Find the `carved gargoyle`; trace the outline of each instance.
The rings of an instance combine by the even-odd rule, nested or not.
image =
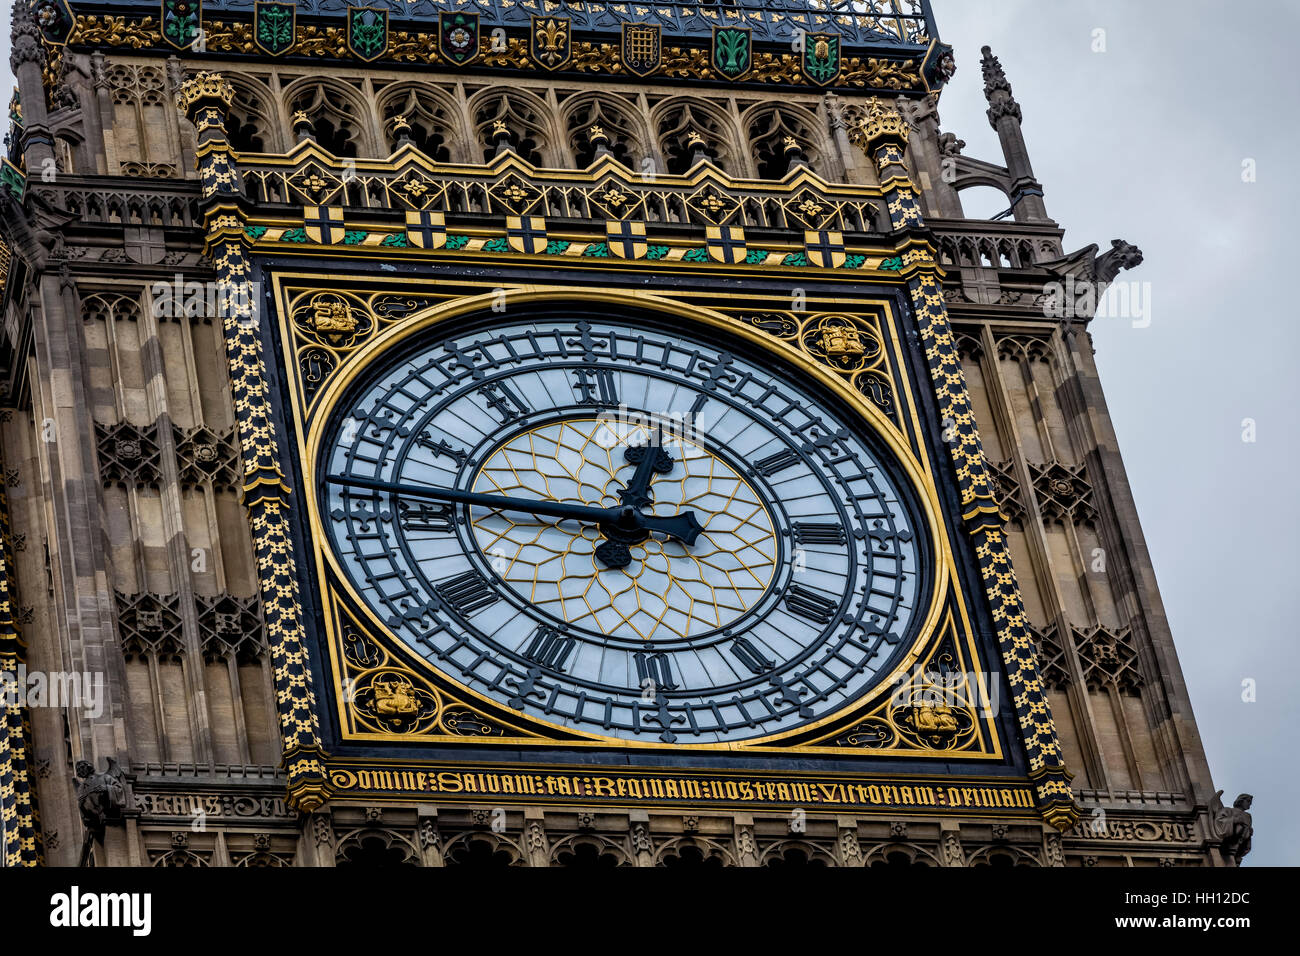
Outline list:
[[[1107,284],[1113,281],[1121,271],[1134,268],[1143,262],[1143,254],[1138,247],[1123,240],[1112,240],[1111,250],[1097,257],[1092,265],[1096,281]]]
[[[1093,283],[1098,286],[1098,294],[1117,277],[1121,271],[1134,268],[1142,263],[1143,255],[1139,247],[1121,239],[1111,241],[1111,249],[1105,253],[1098,255],[1099,245],[1093,244],[1059,259],[1041,263],[1042,267],[1063,277],[1071,274],[1079,281]]]
[[[78,805],[83,824],[86,830],[80,865],[87,865],[94,842],[103,842],[107,824],[121,822],[127,801],[125,777],[115,758],[107,757],[105,771],[96,773],[92,764],[87,761],[78,761],[76,765],[76,775],[80,780],[77,791]]]
[[[958,138],[955,133],[947,132],[939,134],[938,141],[939,148],[941,154],[946,157],[954,158],[961,155],[963,149],[966,145],[965,141]]]
[[[1251,838],[1253,834],[1252,818],[1249,810],[1253,802],[1253,796],[1249,794],[1240,794],[1231,808],[1222,806],[1222,789],[1216,793],[1216,802],[1220,805],[1214,816],[1216,835],[1221,842],[1221,849],[1225,857],[1230,857],[1238,866],[1251,849]]]

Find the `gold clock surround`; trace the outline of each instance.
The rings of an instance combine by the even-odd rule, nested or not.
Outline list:
[[[841,370],[793,344],[706,304],[639,291],[587,290],[561,286],[505,286],[507,309],[580,302],[654,313],[737,337],[782,358],[799,373],[817,381],[861,417],[891,453],[911,489],[932,548],[929,601],[914,645],[868,695],[827,717],[769,736],[719,743],[637,741],[595,735],[519,714],[502,714],[502,706],[433,668],[396,638],[349,586],[336,559],[325,547],[315,548],[335,704],[344,740],[519,746],[563,743],[567,747],[687,751],[729,750],[768,754],[790,753],[1001,760],[1003,748],[988,702],[987,674],[995,669],[980,659],[934,487],[931,465],[913,453],[900,426],[848,383]],[[294,373],[289,376],[305,488],[318,487],[317,465],[330,415],[355,378],[392,349],[439,325],[499,306],[498,292],[457,296],[384,325],[373,315],[361,317],[372,333],[370,339],[351,338],[338,364],[308,401]],[[273,276],[287,368],[297,371],[294,348],[304,332],[289,302],[301,300],[303,288],[326,288],[330,278],[285,272]],[[947,689],[961,716],[959,732],[947,733],[947,718],[939,719],[939,733],[926,733],[936,722],[923,702],[929,692],[924,674],[940,656],[963,677],[960,687]],[[359,637],[381,647],[382,662],[361,668],[347,658],[347,644]],[[409,711],[408,720],[376,720],[374,684],[379,680],[389,708]],[[858,750],[852,743],[863,726],[891,737],[891,743]],[[326,540],[315,496],[305,496],[308,525],[316,541]],[[881,301],[886,313],[893,362],[902,363],[889,302]],[[415,280],[406,280],[398,293],[423,299]],[[899,389],[909,392],[905,411],[915,416],[909,388],[900,375]],[[848,312],[853,304],[840,300],[829,311]]]

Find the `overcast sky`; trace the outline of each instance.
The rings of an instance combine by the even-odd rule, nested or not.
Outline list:
[[[940,105],[944,126],[967,141],[966,154],[1001,162],[997,141],[985,118],[978,50],[986,42],[1000,56],[1021,106],[1031,159],[1045,189],[1048,213],[1067,228],[1066,249],[1123,238],[1142,247],[1146,262],[1128,277],[1151,285],[1151,324],[1137,329],[1129,319],[1098,319],[1093,326],[1097,360],[1216,785],[1229,802],[1242,791],[1255,794],[1253,864],[1300,864],[1300,823],[1287,807],[1296,794],[1300,689],[1289,686],[1300,665],[1296,623],[1300,529],[1297,496],[1297,325],[1283,285],[1295,258],[1282,218],[1300,210],[1294,163],[1300,149],[1295,123],[1300,87],[1292,46],[1300,30],[1300,4],[1287,0],[1248,5],[1206,0],[934,0],[941,35],[957,49],[958,73]],[[8,104],[9,0],[0,0],[1,89]],[[1256,681],[1256,702],[1242,701],[1244,680]],[[1254,160],[1256,182],[1242,182],[1244,161]],[[1255,442],[1242,441],[1245,419],[1255,422]]]
[[[999,55],[1023,111],[1025,135],[1037,178],[1045,185],[1047,212],[1067,229],[1066,250],[1122,238],[1141,246],[1146,261],[1127,277],[1151,284],[1151,323],[1135,329],[1131,319],[1098,319],[1092,324],[1097,361],[1214,779],[1229,803],[1240,791],[1255,794],[1252,864],[1300,864],[1300,824],[1289,810],[1296,793],[1300,690],[1289,683],[1297,671],[1298,510],[1297,495],[1297,324],[1283,281],[1296,266],[1282,217],[1300,212],[1295,166],[1300,88],[1292,45],[1300,30],[1300,5],[1291,0],[1255,4],[1175,0],[934,0],[940,35],[956,48],[958,73],[940,103],[943,126],[967,141],[966,155],[1002,162],[997,140],[984,115],[979,47],[987,43]],[[1254,159],[1257,182],[1242,182],[1243,160]],[[1256,680],[1257,702],[1242,701],[1245,679]],[[1243,442],[1243,419],[1255,420],[1256,442]],[[1096,30],[1104,30],[1105,52],[1093,52]]]

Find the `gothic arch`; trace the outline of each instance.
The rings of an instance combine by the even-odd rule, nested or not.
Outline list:
[[[179,149],[176,107],[167,93],[165,76],[161,69],[155,66],[115,63],[108,70],[106,75],[112,114],[111,122],[115,132],[114,153],[110,158],[118,167],[109,171],[135,177],[177,178],[179,173],[175,160]]]
[[[954,330],[954,343],[959,357],[965,360],[978,363],[984,355],[984,349],[977,330],[971,333]]]
[[[152,866],[160,868],[204,868],[209,866],[208,859],[182,847],[178,847],[152,857]]]
[[[1052,348],[1050,339],[1044,336],[1028,333],[998,336],[996,343],[998,358],[1002,360],[1021,360],[1027,362],[1042,362],[1052,365]]]
[[[937,858],[917,845],[896,843],[877,846],[867,855],[864,865],[868,867],[881,868],[918,868],[937,867],[941,865]]]
[[[517,88],[489,87],[473,95],[468,102],[468,112],[474,128],[475,140],[484,161],[490,161],[494,154],[495,125],[498,121],[504,124],[516,153],[523,159],[535,166],[563,166],[568,164],[559,156],[561,137],[554,128],[554,118],[547,103],[531,92]]]
[[[960,179],[952,185],[957,192],[966,218],[974,220],[988,220],[1010,208],[1012,204],[1009,190],[1000,183],[985,176],[972,176],[965,180]]]
[[[970,855],[967,861],[967,866],[974,867],[1037,867],[1042,866],[1037,856],[1025,850],[1007,845],[999,845],[984,848]]]
[[[105,291],[86,294],[82,300],[83,317],[88,320],[101,319],[105,321],[113,321],[119,319],[137,322],[141,316],[141,304],[138,295]]]
[[[588,167],[595,158],[595,150],[590,141],[590,128],[599,125],[609,138],[609,148],[615,158],[631,169],[638,169],[644,158],[650,154],[649,145],[651,138],[640,114],[630,103],[613,95],[599,92],[585,92],[571,97],[563,104],[562,117],[567,133],[567,142],[579,170]]]
[[[827,150],[821,122],[814,113],[797,105],[768,102],[754,106],[742,113],[741,122],[759,178],[777,180],[783,178],[788,170],[785,141],[787,137],[793,138],[799,145],[813,170],[827,176],[826,164]]]
[[[655,865],[671,868],[679,867],[689,869],[733,867],[737,865],[735,858],[731,851],[719,842],[690,834],[669,840],[660,847],[654,857]]]
[[[227,72],[224,76],[229,80],[234,91],[234,98],[227,112],[226,133],[231,146],[238,152],[279,152],[283,150],[282,135],[284,124],[277,115],[271,91],[260,81],[247,75]]]
[[[810,841],[797,839],[788,839],[774,843],[763,851],[759,861],[761,866],[772,868],[811,867],[833,867],[837,865],[834,855],[826,848]]]
[[[446,843],[443,854],[445,866],[462,866],[493,869],[524,865],[525,854],[517,843],[501,835],[485,831],[471,831],[459,835]]]
[[[419,866],[419,854],[410,840],[390,830],[372,827],[355,830],[340,838],[336,852],[336,866],[354,866],[363,868]]]
[[[625,847],[612,839],[594,834],[583,833],[570,836],[558,842],[551,848],[549,858],[551,865],[583,869],[598,869],[630,866],[631,862]]]
[[[388,153],[396,148],[397,138],[394,127],[396,116],[404,116],[410,127],[408,134],[413,144],[435,162],[446,163],[478,162],[480,158],[469,149],[472,138],[465,125],[462,105],[445,91],[433,86],[412,82],[390,84],[378,97],[378,106],[383,125],[381,132]]]
[[[287,115],[291,118],[299,112],[305,112],[313,124],[317,143],[326,150],[339,157],[350,158],[377,155],[375,139],[368,120],[369,110],[358,92],[347,84],[318,76],[297,79],[284,90],[283,97]]]
[[[693,97],[675,97],[659,103],[652,112],[651,123],[659,149],[669,173],[678,174],[686,172],[692,164],[693,149],[688,143],[688,137],[693,131],[704,138],[706,151],[715,165],[734,176],[748,177],[748,166],[739,145],[744,139],[731,117],[722,109],[707,101]]]

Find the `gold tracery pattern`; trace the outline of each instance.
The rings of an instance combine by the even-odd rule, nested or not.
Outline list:
[[[521,597],[565,623],[628,639],[685,638],[725,626],[758,602],[770,584],[779,558],[774,520],[751,486],[724,461],[687,438],[670,438],[664,444],[677,461],[674,472],[654,480],[655,514],[669,515],[693,509],[706,530],[691,549],[676,541],[652,538],[629,546],[633,560],[627,568],[616,570],[602,566],[594,554],[602,536],[589,525],[527,518],[514,513],[486,512],[472,520],[477,542],[494,569]],[[511,497],[545,499],[610,508],[635,467],[623,458],[628,445],[644,445],[650,438],[650,425],[587,417],[552,423],[514,436],[487,458],[474,483],[474,490]]]

